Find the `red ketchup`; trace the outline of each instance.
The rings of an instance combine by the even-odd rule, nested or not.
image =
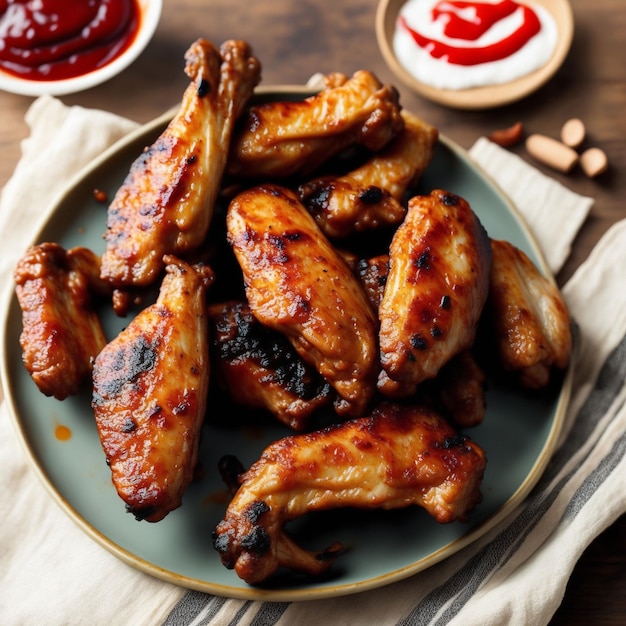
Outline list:
[[[447,37],[460,40],[474,41],[479,38],[498,22],[520,9],[522,10],[522,24],[508,36],[495,43],[481,47],[455,46],[424,36],[410,26],[402,15],[399,19],[400,26],[408,32],[417,45],[429,52],[432,57],[437,59],[445,57],[450,64],[469,66],[501,60],[512,55],[519,50],[534,36],[541,30],[541,23],[536,13],[530,7],[519,4],[513,0],[503,0],[496,4],[476,2],[469,0],[440,0],[432,10],[433,21],[444,15],[446,21],[443,31]],[[473,19],[465,19],[460,11],[470,9],[474,12]]]
[[[137,0],[0,0],[0,69],[7,73],[32,80],[48,81],[72,78],[103,67],[121,55],[132,43],[137,33],[140,18]]]

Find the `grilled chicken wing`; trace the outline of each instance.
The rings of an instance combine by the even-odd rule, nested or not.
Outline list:
[[[493,259],[490,286],[490,295],[488,304],[490,327],[495,334],[500,364],[507,371],[515,372],[523,385],[530,388],[544,387],[549,381],[552,368],[566,368],[570,358],[572,342],[569,312],[560,292],[553,282],[542,275],[526,254],[507,241],[491,240]]]
[[[247,303],[230,301],[210,306],[208,311],[211,330],[213,365],[216,374],[234,402],[250,407],[267,409],[279,420],[295,430],[304,430],[309,424],[312,414],[320,408],[332,402],[331,386],[322,379],[316,370],[301,359],[284,335],[264,326],[253,316]]]
[[[457,195],[436,189],[428,196],[416,196],[410,200],[407,216],[394,235],[390,248],[390,267],[383,298],[379,308],[381,363],[385,373],[379,379],[380,390],[396,396],[395,383],[405,387],[408,395],[411,388],[434,376],[452,356],[471,347],[488,292],[491,257],[489,238],[469,204]]]
[[[99,319],[93,305],[93,293],[98,291],[98,285],[94,285],[90,278],[99,273],[100,261],[99,257],[86,248],[73,248],[67,251],[57,243],[46,242],[29,248],[17,264],[14,274],[16,293],[22,312],[23,328],[20,337],[24,364],[38,388],[46,395],[62,400],[78,391],[82,383],[90,376],[93,360],[106,344],[106,339]]]
[[[464,518],[481,499],[480,486],[486,463],[483,450],[468,438],[460,435],[437,414],[423,407],[383,404],[374,411],[371,417],[361,418],[309,434],[288,437],[271,444],[249,470],[238,477],[239,485],[222,521],[216,527],[213,542],[225,566],[234,569],[241,578],[250,583],[262,583],[281,566],[316,575],[328,569],[342,547],[336,544],[321,553],[306,551],[288,536],[283,527],[287,522],[312,511],[343,507],[394,509],[415,505],[423,506],[438,522],[445,523]]]
[[[305,361],[315,366],[320,374],[332,385],[340,396],[334,407],[340,415],[362,415],[373,394],[378,366],[376,339],[377,322],[374,313],[358,280],[321,232],[295,194],[288,189],[271,185],[265,185],[246,190],[233,199],[227,211],[228,238],[243,272],[248,302],[255,317],[264,324],[285,334]]]
[[[166,271],[156,303],[141,311],[127,327],[101,351],[96,359],[93,371],[93,393],[92,404],[99,434],[116,490],[136,518],[156,522],[180,505],[183,494],[191,480],[196,465],[201,427],[204,420],[209,377],[208,332],[205,292],[213,274],[208,267],[193,267],[169,255],[165,259]]]
[[[325,176],[301,185],[298,190],[302,202],[315,218],[317,223],[327,236],[336,238],[348,236],[352,233],[400,223],[406,213],[404,195],[409,187],[416,184],[432,158],[434,147],[438,137],[438,130],[406,111],[401,111],[405,128],[381,151],[374,154],[367,162],[345,175],[339,177]]]
[[[199,39],[186,52],[186,72],[192,82],[185,91],[180,109],[160,137],[133,164],[128,175],[108,209],[106,248],[103,258],[102,276],[117,288],[142,287],[150,284],[158,278],[163,268],[163,255],[168,254],[181,254],[196,248],[206,236],[221,183],[235,120],[240,115],[260,78],[259,64],[244,41],[226,41],[219,50],[207,41]]]
[[[398,94],[395,88],[382,85],[372,73],[358,70],[350,79],[336,74],[330,79],[331,86],[318,94],[300,101],[279,101],[254,106],[242,120],[242,129],[234,137],[227,169],[228,174],[249,178],[280,178],[296,174],[306,175],[316,170],[320,165],[346,148],[356,144],[378,151],[391,140],[403,127]]]

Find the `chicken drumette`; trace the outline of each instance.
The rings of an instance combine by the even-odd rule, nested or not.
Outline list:
[[[42,393],[60,400],[76,393],[83,382],[89,378],[93,360],[106,344],[106,339],[94,305],[94,295],[103,289],[99,279],[100,258],[87,248],[78,247],[66,250],[57,243],[47,242],[29,248],[17,264],[14,274],[16,293],[22,312],[23,328],[20,337],[24,363],[33,380]]]
[[[373,154],[365,163],[343,176],[324,176],[300,185],[298,192],[303,203],[315,218],[317,223],[326,235],[334,238],[347,236],[353,233],[397,224],[401,222],[406,212],[404,195],[409,187],[416,184],[431,160],[438,135],[438,130],[406,111],[401,111],[405,128],[382,150]]]
[[[282,566],[317,576],[330,567],[341,549],[338,543],[319,553],[304,550],[283,529],[286,523],[309,512],[344,507],[392,509],[420,505],[441,524],[464,518],[481,499],[480,487],[486,463],[484,451],[466,436],[460,435],[436,413],[423,407],[383,404],[368,417],[360,418],[313,433],[288,437],[271,444],[249,470],[235,477],[235,493],[223,519],[216,528],[213,542],[225,566],[234,569],[241,578],[252,584],[265,581]],[[230,481],[228,463],[223,464],[225,478]]]
[[[101,442],[116,490],[132,514],[138,519],[158,521],[181,504],[183,494],[191,480],[196,465],[201,427],[205,416],[209,378],[208,322],[204,292],[214,277],[209,267],[193,267],[169,255],[164,259],[166,271],[156,303],[142,310],[121,333],[100,352],[94,364],[92,405]]]
[[[373,395],[378,364],[376,344],[377,323],[374,312],[360,283],[320,230],[294,193],[283,187],[264,185],[244,191],[231,201],[227,216],[228,237],[243,272],[247,298],[253,315],[264,324],[286,335],[305,361],[315,366],[319,373],[334,387],[339,397],[334,406],[339,413],[346,416],[362,415]]]
[[[568,309],[562,295],[553,281],[543,276],[527,255],[508,241],[491,240],[493,259],[488,306],[489,328],[495,337],[499,363],[505,371],[513,372],[524,387],[539,388],[548,384],[552,368],[563,369],[569,362],[572,344],[571,327]]]
[[[456,354],[471,347],[488,293],[491,256],[489,239],[477,216],[465,200],[454,194],[439,189],[426,196],[415,196],[410,200],[407,216],[394,235],[390,248],[389,272],[379,310],[380,327],[379,340],[383,371],[379,379],[379,390],[392,396],[412,394],[419,383],[435,377],[441,368]]]
[[[361,145],[371,150],[379,150],[402,130],[404,123],[400,113],[399,98],[396,89],[390,86],[383,86],[371,72],[358,71],[350,79],[338,73],[327,76],[327,88],[316,95],[299,101],[279,101],[254,106],[242,120],[241,129],[234,138],[227,168],[229,174],[240,177],[258,179],[282,178],[296,174],[304,176],[313,172],[321,165],[350,146]]]
[[[242,112],[260,78],[260,65],[244,41],[227,41],[218,49],[205,40],[199,39],[186,52],[186,72],[192,82],[185,91],[180,108],[163,133],[133,164],[128,175],[108,209],[106,248],[102,261],[102,277],[119,289],[147,286],[158,278],[163,268],[163,255],[168,254],[180,255],[194,249],[202,243],[209,227],[221,183],[235,121]]]
[[[317,410],[332,403],[333,397],[331,387],[313,367],[304,362],[284,335],[259,323],[245,302],[229,301],[210,306],[208,311],[211,328],[212,356],[215,374],[234,402],[240,405],[267,410],[279,420],[295,430],[304,430],[308,425],[312,414]]]

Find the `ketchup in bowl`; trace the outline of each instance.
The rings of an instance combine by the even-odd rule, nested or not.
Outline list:
[[[506,83],[539,69],[550,59],[557,42],[557,29],[551,14],[541,6],[534,6],[524,0],[409,0],[400,11],[393,43],[396,56],[405,69],[421,82],[442,89],[462,89]]]
[[[30,80],[41,81],[56,81],[80,76],[103,67],[121,55],[133,43],[138,31],[140,16],[137,0],[0,0],[0,69],[6,73]]]

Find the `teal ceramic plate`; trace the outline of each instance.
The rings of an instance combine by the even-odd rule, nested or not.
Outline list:
[[[89,391],[60,403],[39,393],[22,365],[18,339],[21,328],[21,313],[14,295],[4,303],[2,375],[8,405],[32,465],[56,502],[89,536],[129,564],[156,577],[189,588],[230,597],[284,601],[322,598],[359,592],[394,582],[433,565],[482,536],[526,497],[544,470],[561,428],[569,391],[568,377],[562,385],[536,396],[493,385],[488,389],[488,409],[484,423],[471,431],[471,436],[487,450],[488,466],[483,485],[484,499],[466,523],[439,525],[418,508],[386,512],[333,511],[301,520],[292,528],[309,548],[321,549],[339,540],[349,549],[334,563],[331,577],[313,582],[284,577],[270,587],[261,589],[249,586],[222,565],[211,543],[211,532],[225,511],[224,489],[216,468],[217,460],[226,453],[235,453],[247,467],[269,441],[289,433],[279,425],[253,429],[206,426],[200,455],[205,475],[187,491],[182,506],[157,524],[136,521],[125,509],[113,488],[92,416]],[[107,206],[94,200],[93,189],[103,189],[111,198],[136,157],[162,130],[172,114],[161,117],[117,144],[78,176],[50,209],[46,225],[34,241],[56,241],[67,247],[83,245],[102,253]],[[525,226],[505,198],[459,147],[443,137],[423,179],[422,188],[444,188],[468,199],[492,237],[506,238],[525,251],[545,270],[545,265]],[[311,93],[299,88],[275,88],[258,92],[260,97],[298,98]],[[110,338],[129,322],[108,312],[103,321]]]

